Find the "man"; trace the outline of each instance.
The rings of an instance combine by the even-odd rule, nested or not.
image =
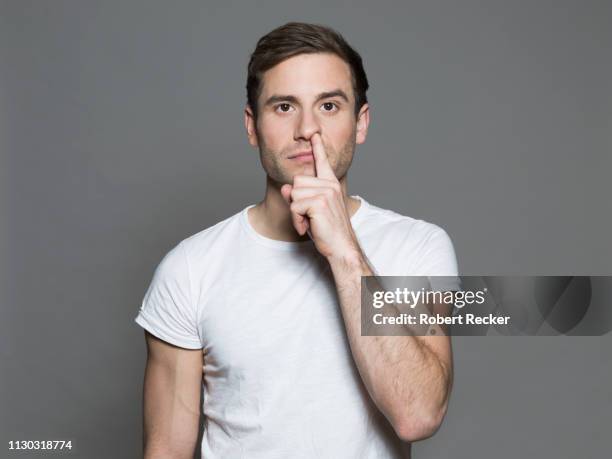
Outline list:
[[[453,246],[445,231],[435,225],[377,207],[358,195],[347,194],[347,175],[356,145],[365,142],[369,123],[368,84],[360,56],[332,29],[310,24],[288,22],[260,39],[248,65],[245,125],[250,145],[258,148],[267,179],[264,200],[180,242],[160,262],[135,322],[145,328],[148,356],[144,387],[144,438],[146,458],[192,457],[198,434],[201,382],[204,384],[204,432],[201,446],[202,458],[385,458],[410,457],[410,442],[433,435],[446,412],[452,377],[451,341],[446,336],[360,336],[360,284],[362,275],[455,275],[457,269]]]

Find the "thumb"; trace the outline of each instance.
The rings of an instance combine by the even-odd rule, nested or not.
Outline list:
[[[287,204],[291,204],[291,194],[293,186],[289,184],[286,184],[282,186],[280,190],[281,194],[287,203]]]

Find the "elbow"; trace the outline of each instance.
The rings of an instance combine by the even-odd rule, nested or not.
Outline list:
[[[400,417],[397,421],[392,423],[394,429],[397,435],[402,441],[409,442],[413,442],[426,439],[434,435],[438,430],[442,422],[446,412],[446,408],[434,411],[424,412],[416,415]]]

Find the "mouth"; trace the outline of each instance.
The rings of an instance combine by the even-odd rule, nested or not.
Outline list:
[[[302,161],[307,161],[314,160],[313,152],[311,150],[307,151],[299,152],[288,157],[288,159],[290,159]]]

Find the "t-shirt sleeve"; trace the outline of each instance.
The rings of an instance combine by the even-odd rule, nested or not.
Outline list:
[[[460,290],[460,279],[458,275],[458,269],[456,256],[453,244],[449,236],[445,230],[435,225],[432,230],[423,247],[419,261],[419,265],[418,270],[421,275],[428,276],[431,286],[433,290],[448,291],[455,291]]]
[[[146,292],[135,322],[155,336],[165,341],[177,346],[190,349],[199,349],[203,348],[198,329],[196,307],[192,299],[191,288],[191,281],[187,257],[183,243],[179,244],[167,253],[156,268],[151,282]]]

